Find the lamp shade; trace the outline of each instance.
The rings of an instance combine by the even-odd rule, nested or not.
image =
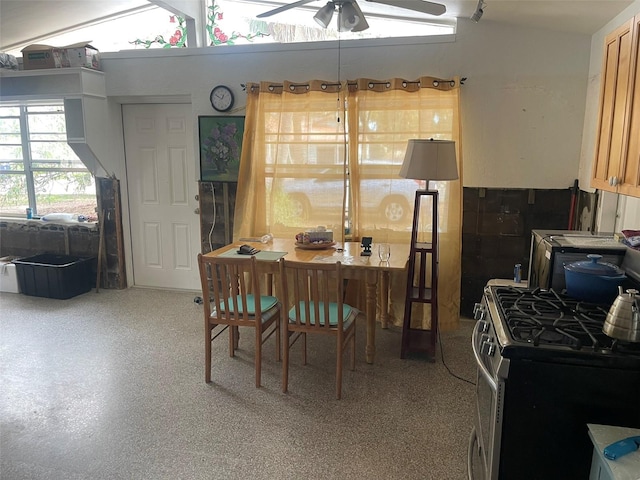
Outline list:
[[[454,180],[459,178],[458,174],[456,158],[455,142],[448,140],[418,139],[409,140],[404,160],[399,174],[402,178],[425,180],[429,181],[434,180]]]

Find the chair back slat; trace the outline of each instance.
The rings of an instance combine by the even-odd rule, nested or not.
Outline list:
[[[299,327],[314,331],[328,331],[336,328],[341,332],[344,320],[342,295],[343,291],[343,282],[341,262],[331,264],[292,262],[281,258],[280,263],[280,275],[283,287],[282,292],[285,307],[293,309],[294,314],[290,321]],[[291,288],[289,288],[289,279],[291,279]]]
[[[283,363],[283,392],[288,392],[289,370],[289,349],[298,339],[302,338],[303,364],[307,364],[307,334],[321,333],[336,338],[336,398],[341,399],[342,384],[343,356],[347,348],[351,350],[351,370],[355,369],[355,345],[357,309],[343,303],[343,278],[341,262],[324,263],[288,261],[282,257],[279,262],[281,293],[285,314],[283,318],[285,323]]]
[[[260,292],[255,256],[239,258],[229,257],[208,257],[200,254],[199,263],[203,293],[203,303],[206,315],[211,316],[214,312],[218,323],[238,322],[252,324],[261,321]],[[206,291],[210,292],[210,296],[204,295]],[[253,294],[253,301],[251,302],[250,294]]]
[[[203,297],[205,337],[205,380],[208,384],[211,380],[212,362],[212,342],[226,329],[229,335],[229,356],[233,358],[239,346],[240,334],[239,327],[249,327],[255,330],[254,340],[255,346],[255,383],[257,388],[261,386],[262,348],[265,341],[273,336],[276,343],[276,359],[281,360],[281,302],[271,295],[261,296],[256,256],[226,257],[198,254],[198,261]]]

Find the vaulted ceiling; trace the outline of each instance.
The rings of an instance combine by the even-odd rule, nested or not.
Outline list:
[[[0,0],[0,51],[5,51],[40,42],[52,33],[61,33],[68,30],[98,22],[129,11],[148,8],[156,4],[164,6],[168,3],[177,5],[200,0]],[[591,34],[598,30],[630,4],[634,0],[485,0],[483,22],[495,22],[576,33]],[[433,0],[446,5],[448,16],[470,18],[478,4],[477,0]],[[284,0],[255,0],[264,3],[265,11],[288,2]],[[362,0],[359,3],[365,14],[372,5]],[[391,7],[376,5],[375,10],[379,12]],[[317,0],[318,8],[324,4],[326,0]]]

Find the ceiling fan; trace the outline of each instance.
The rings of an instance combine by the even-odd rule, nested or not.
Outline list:
[[[323,27],[327,28],[332,18],[334,11],[338,10],[338,30],[342,32],[347,31],[357,32],[365,30],[369,27],[363,13],[356,0],[329,0],[326,5],[319,10],[314,16],[314,20]],[[441,15],[447,11],[445,5],[424,0],[364,0],[368,2],[387,5],[428,14],[433,15]],[[271,10],[256,16],[259,18],[268,17],[312,2],[317,0],[299,0],[294,2]]]

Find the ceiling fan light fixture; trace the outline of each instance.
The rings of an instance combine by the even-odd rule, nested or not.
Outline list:
[[[360,32],[365,30],[369,28],[369,26],[364,17],[361,17],[361,21],[353,28],[352,27],[351,32]]]
[[[367,23],[366,18],[359,6],[357,2],[352,2],[352,4],[357,13],[360,18],[359,22],[355,27],[350,30],[353,32],[358,32],[363,31],[369,28],[369,24]]]
[[[361,31],[369,28],[363,14],[358,5],[358,0],[328,0],[327,5],[319,10],[314,16],[314,20],[323,27],[327,28],[331,20],[335,7],[349,5],[346,10],[350,17],[343,24],[346,30],[348,25],[352,25],[350,31]],[[365,0],[368,2],[386,5],[433,15],[443,15],[446,11],[446,6],[442,4],[427,0]],[[258,15],[257,18],[263,18],[278,14],[291,9],[303,6],[317,0],[297,0],[292,2],[278,7]],[[355,24],[353,14],[354,10],[360,19],[358,24]],[[479,0],[480,10],[484,4],[483,0]]]
[[[479,0],[477,6],[476,10],[470,18],[475,22],[477,23],[483,15],[484,11],[485,4],[483,0]]]
[[[341,32],[352,31],[361,23],[363,19],[363,15],[356,10],[351,2],[345,2],[339,7],[338,30]]]
[[[335,8],[335,4],[331,1],[330,1],[316,13],[313,18],[318,24],[325,28],[327,28],[331,21]]]

